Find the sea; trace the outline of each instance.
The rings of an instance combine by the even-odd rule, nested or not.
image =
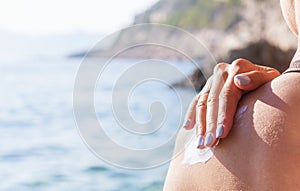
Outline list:
[[[142,158],[122,153],[116,153],[114,149],[107,151],[120,160],[112,161],[101,155],[102,150],[110,149],[109,143],[99,138],[95,144],[101,145],[100,152],[95,152],[82,131],[85,127],[80,127],[74,111],[74,91],[75,83],[82,65],[87,59],[81,57],[72,59],[68,55],[89,49],[103,37],[98,35],[77,34],[50,36],[35,36],[23,35],[0,32],[0,178],[0,191],[7,191],[51,191],[141,191],[162,190],[170,160],[148,163],[143,163]],[[159,147],[167,141],[175,137],[182,124],[182,118],[188,104],[196,93],[192,90],[181,88],[174,88],[171,84],[181,80],[196,68],[193,64],[182,61],[173,61],[149,60],[117,58],[110,62],[93,60],[94,64],[104,66],[101,75],[99,74],[94,91],[94,109],[97,119],[107,136],[120,147],[124,147],[130,150],[147,150]],[[157,117],[155,107],[150,107],[153,102],[160,103],[163,108],[164,122],[158,129],[155,121]],[[142,131],[129,127],[131,123],[126,123],[128,116],[138,124],[148,124],[149,129]],[[160,151],[161,155],[172,152],[172,146]],[[169,71],[181,71],[183,75]],[[81,119],[90,118],[82,114]],[[154,155],[150,157],[154,159],[161,156]],[[85,80],[90,75],[86,75],[81,81]],[[155,74],[154,78],[146,75]],[[122,119],[125,124],[121,127]],[[184,96],[181,100],[178,95]]]

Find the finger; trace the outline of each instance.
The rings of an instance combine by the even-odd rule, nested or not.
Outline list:
[[[190,104],[185,117],[185,120],[183,128],[185,128],[187,130],[193,129],[194,125],[195,125],[196,111],[196,107],[199,97],[199,95],[195,96],[195,97]]]
[[[228,64],[223,63],[216,65],[214,72],[214,76],[211,89],[208,98],[207,102],[206,125],[206,133],[204,142],[204,146],[208,147],[212,147],[216,142],[216,135],[215,135],[217,123],[218,114],[219,100],[219,95],[221,91],[226,79],[227,79],[228,71],[227,73]]]
[[[184,126],[182,127],[188,130],[189,130],[194,128],[196,123],[196,107],[201,94],[204,94],[209,91],[211,84],[211,76],[207,81],[205,85],[199,94],[194,98],[189,107],[186,114],[185,119]]]
[[[261,66],[257,65],[245,59],[240,58],[235,60],[234,60],[230,66],[230,73],[233,74],[243,73],[258,70],[265,70],[269,67]]]
[[[202,93],[199,98],[196,109],[196,118],[197,132],[197,136],[204,135],[205,131],[206,123],[206,116],[207,104],[207,100],[209,95],[209,91],[205,91],[207,92]]]
[[[210,77],[207,81],[201,92],[200,91],[198,102],[196,108],[196,124],[195,124],[197,140],[197,148],[200,149],[204,148],[204,138],[206,122],[206,106],[207,100],[210,90],[212,81],[212,77]]]
[[[207,100],[211,87],[212,79],[212,75],[207,81],[201,92],[199,93],[199,97],[198,102],[196,108],[196,124],[197,132],[196,130],[197,136],[202,135],[205,133],[206,117],[206,105]]]
[[[197,144],[197,148],[200,149],[204,148],[204,138],[206,123],[206,106],[209,93],[209,91],[206,91],[201,94],[197,104],[196,115],[196,124],[195,126],[197,130],[196,133],[196,135],[198,139]]]
[[[234,84],[239,88],[242,90],[253,90],[266,83],[272,80],[280,75],[280,74],[277,70],[273,69],[267,71],[263,70],[257,71],[253,71],[236,75],[234,78]]]
[[[231,128],[233,123],[233,119],[236,111],[237,104],[241,97],[243,92],[240,90],[253,90],[265,83],[271,80],[280,75],[278,71],[274,69],[269,67],[256,65],[246,60],[242,59],[239,59],[233,62],[229,71],[229,75],[223,88],[220,94],[219,110],[218,119],[218,123],[216,133],[216,138],[225,138],[228,134]],[[235,75],[236,73],[240,73],[242,71],[246,73]],[[248,72],[249,69],[253,71]]]
[[[233,81],[233,77],[229,76],[226,81],[222,90],[220,94],[220,99],[218,113],[218,120],[216,132],[216,138],[225,138],[228,134],[229,133],[232,126],[234,117],[238,103],[242,95],[242,90],[238,89],[234,84]]]

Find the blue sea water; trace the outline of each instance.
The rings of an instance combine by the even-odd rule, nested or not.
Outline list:
[[[76,126],[73,110],[73,85],[82,59],[70,59],[65,56],[68,52],[53,53],[57,44],[45,45],[39,49],[40,44],[30,50],[30,43],[26,42],[23,49],[14,55],[15,47],[0,55],[0,123],[0,190],[11,191],[20,190],[24,191],[45,190],[82,190],[87,191],[97,190],[101,191],[126,190],[161,190],[167,171],[168,163],[155,168],[140,170],[121,169],[104,162],[93,154],[84,143]],[[176,133],[175,121],[182,115],[174,106],[178,103],[172,89],[163,84],[150,82],[136,89],[128,101],[132,116],[139,121],[146,121],[150,118],[148,108],[150,103],[154,100],[164,102],[165,107],[174,111],[168,113],[166,128],[156,135],[149,138],[132,136],[127,132],[118,129],[111,111],[111,92],[117,76],[133,64],[136,60],[117,59],[107,70],[106,74],[99,78],[98,85],[95,91],[95,109],[98,117],[110,137],[120,144],[139,149],[144,147],[148,148],[156,146],[163,142]],[[172,63],[180,70],[190,73],[194,67],[184,63]],[[163,65],[157,65],[158,71],[176,81],[181,80],[165,71]],[[178,90],[184,92],[188,102],[194,93],[186,90]],[[120,109],[128,107],[120,102]],[[78,44],[78,49],[87,47]],[[91,40],[84,45],[92,45]],[[26,54],[20,54],[26,50]],[[17,47],[21,46],[15,42]],[[0,50],[5,50],[4,46]]]

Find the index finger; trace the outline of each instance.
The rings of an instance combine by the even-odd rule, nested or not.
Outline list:
[[[218,116],[216,134],[216,138],[225,138],[228,134],[232,126],[234,117],[238,103],[242,95],[242,91],[235,86],[233,80],[233,76],[229,76],[223,87],[221,92],[220,95],[221,98],[219,102]]]

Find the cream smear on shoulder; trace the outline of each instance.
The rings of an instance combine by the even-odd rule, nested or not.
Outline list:
[[[195,135],[185,144],[185,149],[184,158],[182,162],[184,164],[192,165],[200,162],[201,163],[206,163],[214,154],[214,148],[211,148],[197,149],[197,139]]]

